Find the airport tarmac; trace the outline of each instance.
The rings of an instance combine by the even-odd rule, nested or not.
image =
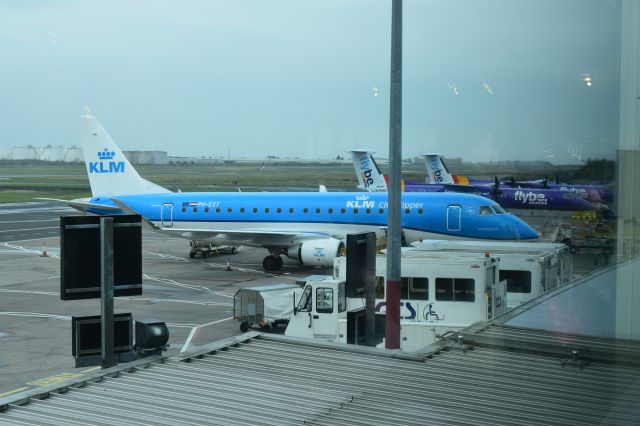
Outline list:
[[[60,301],[59,215],[77,215],[75,210],[43,203],[0,205],[0,348],[0,396],[17,389],[44,385],[91,369],[76,369],[71,352],[71,316],[100,315],[99,300]],[[261,264],[265,250],[240,246],[238,254],[190,259],[188,240],[169,238],[150,230],[143,230],[143,295],[115,298],[115,312],[131,312],[134,319],[157,319],[167,323],[170,334],[168,355],[173,354],[240,333],[239,324],[233,320],[233,296],[239,288],[271,283],[293,283],[296,279],[310,274],[331,273],[330,269],[308,269],[287,258],[280,274],[263,272]],[[226,271],[226,259],[230,259],[232,270]],[[44,242],[48,257],[41,257]]]
[[[0,204],[0,363],[0,397],[32,387],[42,386],[91,371],[96,368],[76,368],[71,352],[71,316],[100,315],[99,300],[60,301],[59,216],[64,215],[78,215],[77,211],[63,206],[39,203]],[[233,296],[239,288],[272,283],[293,283],[296,279],[312,274],[330,274],[332,269],[311,269],[285,258],[281,273],[265,273],[261,264],[266,250],[240,246],[238,254],[189,259],[189,241],[166,236],[143,228],[143,295],[115,298],[115,313],[131,312],[134,319],[157,319],[167,323],[170,334],[168,356],[240,333],[239,324],[233,320]],[[584,276],[596,267],[592,254],[574,255],[574,273]],[[227,258],[233,270],[226,271]],[[44,247],[49,256],[41,257]]]

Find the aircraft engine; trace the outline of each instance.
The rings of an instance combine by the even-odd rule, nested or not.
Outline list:
[[[330,238],[322,238],[324,239],[307,240],[301,244],[289,247],[287,251],[286,256],[292,259],[297,260],[302,264],[309,266],[322,266],[329,267],[333,266],[333,260],[337,257],[341,255],[344,250],[344,243],[338,239]]]

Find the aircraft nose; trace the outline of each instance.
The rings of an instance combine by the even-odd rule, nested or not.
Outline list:
[[[517,218],[513,218],[516,219],[515,227],[515,231],[517,235],[517,238],[522,240],[535,239],[539,238],[539,234],[530,226],[525,222]]]

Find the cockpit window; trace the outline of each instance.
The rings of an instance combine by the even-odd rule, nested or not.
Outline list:
[[[507,212],[503,207],[498,204],[494,204],[496,205],[492,205],[491,207],[496,214],[507,214]]]
[[[479,209],[479,215],[490,215],[494,214],[494,211],[488,206],[480,206]]]

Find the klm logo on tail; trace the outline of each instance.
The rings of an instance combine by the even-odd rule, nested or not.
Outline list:
[[[123,173],[125,170],[125,162],[121,161],[112,161],[116,154],[114,151],[109,151],[106,147],[104,150],[97,153],[99,160],[94,162],[89,162],[89,173]]]

